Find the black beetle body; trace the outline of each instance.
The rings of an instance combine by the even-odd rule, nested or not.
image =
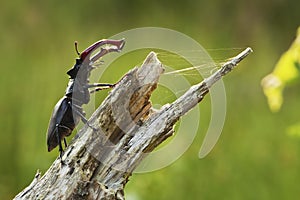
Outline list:
[[[53,113],[50,120],[49,125],[47,137],[47,142],[48,150],[49,152],[58,145],[62,145],[58,143],[65,137],[69,136],[80,120],[80,116],[78,115],[74,115],[72,109],[72,101],[73,100],[68,97],[62,97],[58,102],[54,108]],[[62,149],[59,150],[62,151]]]
[[[59,146],[60,157],[62,158],[63,149],[62,147],[61,140],[64,140],[65,146],[67,146],[65,138],[71,134],[73,130],[78,124],[81,120],[92,128],[88,123],[83,110],[82,107],[83,104],[87,104],[90,100],[90,93],[104,89],[111,88],[116,84],[97,83],[89,84],[89,77],[91,72],[94,68],[93,63],[106,54],[110,52],[119,52],[123,47],[125,43],[123,39],[121,40],[101,40],[95,43],[79,54],[77,50],[77,43],[75,43],[77,52],[80,57],[77,59],[75,65],[67,73],[70,77],[70,79],[64,95],[57,103],[54,108],[49,124],[47,134],[47,144],[49,152],[57,146]],[[91,57],[95,50],[100,48],[101,47],[100,51]],[[108,46],[106,48],[102,48],[103,44]],[[90,92],[89,88],[96,88]]]

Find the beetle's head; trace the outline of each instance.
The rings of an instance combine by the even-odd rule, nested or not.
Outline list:
[[[75,65],[66,73],[72,78],[70,79],[75,79],[79,71],[82,64],[82,60],[78,58],[77,60],[76,58],[76,62]]]
[[[90,46],[81,53],[79,53],[78,48],[78,44],[79,43],[75,42],[75,50],[79,57],[76,61],[76,62],[72,69],[70,69],[67,73],[72,79],[76,78],[77,75],[82,66],[85,66],[83,70],[87,72],[88,75],[92,68],[93,69],[92,65],[98,60],[105,55],[111,52],[120,52],[124,46],[125,44],[125,39],[117,40],[104,39],[99,41],[98,41]],[[99,50],[98,52],[96,51]]]

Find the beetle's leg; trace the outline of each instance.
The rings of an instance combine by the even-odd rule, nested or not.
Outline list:
[[[58,128],[61,128],[70,129],[68,130],[72,131],[69,127],[62,125],[57,124],[56,127],[56,132],[55,132],[59,147],[60,156],[61,162],[62,160],[62,155],[64,151],[63,150],[63,149],[60,136],[59,135]],[[64,137],[64,142],[65,148],[67,147],[67,143],[65,138]]]
[[[110,89],[110,87],[99,87],[95,89],[94,89],[88,92],[92,93],[91,94],[101,90],[108,89]]]
[[[90,84],[86,86],[87,88],[100,87],[104,87],[111,88],[115,86],[115,84],[103,83],[92,83],[94,84]]]
[[[97,129],[93,127],[91,127],[93,126],[89,124],[87,119],[85,117],[81,110],[81,107],[77,106],[79,105],[73,104],[72,107],[73,105],[72,109],[73,107],[73,111],[75,111],[77,115],[78,114],[80,116],[83,123],[86,124],[95,131],[97,131]]]
[[[60,158],[62,161],[62,156],[63,150],[62,146],[61,141],[58,130],[59,125],[57,123],[56,127],[56,131],[55,132],[57,140],[59,146]]]
[[[82,108],[74,103],[71,105],[71,102],[68,102],[71,107],[74,112],[75,110],[75,113],[79,115],[83,123],[85,124],[89,121],[85,118],[85,114],[82,109]]]
[[[72,131],[69,127],[62,125],[58,125],[58,127],[68,129],[71,133]],[[65,148],[67,147],[67,143],[65,138],[63,138],[64,142]]]
[[[93,93],[100,90],[113,88],[115,85],[116,84],[102,83],[93,83],[95,84],[90,84],[85,87],[88,88],[97,88],[92,90],[91,89],[90,93]]]
[[[90,93],[92,93],[105,89],[109,89],[115,87],[122,79],[120,80],[116,83],[112,84],[106,83],[98,83],[90,84],[86,86],[88,88],[97,87],[99,87],[95,89],[90,91]]]
[[[81,120],[84,121],[82,122],[86,124],[88,120],[85,118],[85,114],[82,110],[82,108],[74,103],[72,105],[72,110],[76,112],[76,114],[78,114],[81,118]]]
[[[87,88],[97,87],[99,87],[95,89],[90,91],[90,93],[92,93],[105,89],[109,89],[115,87],[122,79],[119,80],[119,81],[113,84],[105,83],[96,83],[87,85]],[[128,74],[124,75],[127,76],[127,75]]]
[[[65,138],[64,137],[64,141],[65,149],[67,147],[67,143]]]

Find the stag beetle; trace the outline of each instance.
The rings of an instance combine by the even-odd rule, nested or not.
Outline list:
[[[77,47],[77,42],[75,42],[75,48],[79,58],[77,58],[74,66],[66,73],[70,76],[68,85],[66,89],[65,94],[57,103],[54,108],[49,124],[47,134],[47,139],[48,153],[58,145],[59,146],[60,158],[62,158],[63,150],[61,141],[64,140],[65,148],[67,145],[65,137],[69,136],[81,119],[87,125],[92,128],[85,117],[85,113],[82,108],[82,104],[87,104],[90,100],[90,93],[104,89],[111,88],[116,84],[99,83],[89,84],[89,78],[91,71],[95,68],[94,65],[98,60],[106,54],[112,52],[120,52],[125,44],[124,39],[118,40],[103,39],[91,45],[80,54]],[[90,92],[89,88],[96,88]],[[99,52],[95,53],[98,48]]]

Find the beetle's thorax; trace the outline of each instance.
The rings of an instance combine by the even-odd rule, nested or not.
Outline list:
[[[70,77],[67,88],[66,87],[65,95],[72,98],[77,101],[79,105],[86,104],[89,102],[90,98],[89,89],[88,91],[89,78],[91,71],[93,68],[90,64],[84,61],[80,58],[77,58],[75,64],[67,73]]]

